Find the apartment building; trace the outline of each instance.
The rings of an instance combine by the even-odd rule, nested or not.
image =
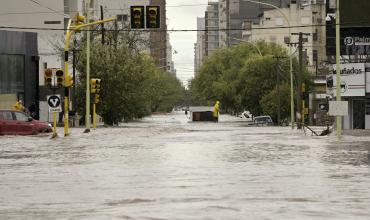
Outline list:
[[[218,1],[209,1],[208,4],[207,9],[205,13],[205,56],[209,56],[210,55],[216,50],[219,48],[219,30],[218,32],[219,26],[219,13],[218,9],[219,5]]]
[[[197,32],[197,41],[194,45],[194,68],[195,76],[199,71],[200,67],[203,61],[205,54],[205,31],[202,31],[205,30],[205,18],[203,17],[197,17],[197,30],[202,30]]]
[[[255,24],[250,22],[244,22],[243,40],[253,42],[263,40],[263,41],[276,43],[282,45],[288,49],[289,47],[289,32],[295,35],[291,36],[291,43],[298,43],[298,33],[301,32],[305,34],[304,38],[304,57],[310,70],[313,75],[319,74],[319,65],[326,59],[325,54],[325,26],[323,25],[325,22],[325,4],[311,4],[307,5],[295,4],[291,4],[289,8],[274,9],[266,11],[261,15],[259,23]],[[285,28],[290,26],[292,28]]]

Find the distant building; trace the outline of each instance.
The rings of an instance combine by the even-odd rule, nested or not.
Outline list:
[[[208,4],[207,9],[205,13],[205,56],[208,56],[212,54],[212,52],[213,52],[219,48],[219,30],[218,32],[219,26],[219,21],[218,23],[219,17],[219,13],[218,8],[219,4],[218,1],[209,1]]]
[[[167,34],[167,51],[166,56],[167,54],[167,57],[166,61],[167,59],[166,71],[171,73],[175,75],[176,77],[176,71],[174,67],[174,64],[172,56],[173,52],[172,45],[171,47],[170,40],[170,36],[171,35]]]
[[[195,75],[198,73],[203,61],[205,54],[205,31],[205,18],[203,17],[198,17],[197,20],[197,30],[202,30],[197,32],[197,41],[194,45],[194,69]]]

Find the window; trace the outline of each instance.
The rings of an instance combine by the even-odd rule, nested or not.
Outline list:
[[[17,121],[28,121],[28,116],[27,116],[24,114],[20,112],[14,112],[15,116]]]
[[[0,112],[0,119],[7,120],[13,120],[12,113],[10,112]]]
[[[128,18],[128,15],[126,14],[118,14],[117,17],[117,21],[122,22],[127,22]]]
[[[318,36],[317,32],[315,33],[313,33],[313,41],[317,41],[318,40]]]
[[[20,92],[24,90],[24,59],[23,55],[11,55],[7,54],[5,55],[0,55],[0,94],[8,94]]]

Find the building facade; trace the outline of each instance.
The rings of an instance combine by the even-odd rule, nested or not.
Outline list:
[[[219,10],[218,12],[219,5],[218,1],[209,1],[208,4],[207,9],[205,13],[205,56],[209,56],[210,55],[216,50],[219,48]]]
[[[202,64],[205,54],[205,31],[205,18],[203,17],[198,17],[197,20],[197,30],[201,30],[202,31],[197,31],[197,41],[194,45],[194,69],[195,75],[199,72],[201,64]]]

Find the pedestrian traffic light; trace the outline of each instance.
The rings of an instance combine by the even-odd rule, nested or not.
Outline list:
[[[94,78],[90,80],[91,90],[91,92],[92,94],[96,94],[100,93],[100,87],[101,79]]]
[[[44,77],[45,85],[47,88],[52,88],[52,78],[53,76],[52,69],[45,69],[44,73]]]
[[[63,87],[64,77],[64,73],[62,69],[56,69],[55,73],[56,79],[56,86],[59,88]]]
[[[95,94],[94,97],[94,103],[96,104],[100,102],[100,95],[99,94]]]
[[[145,24],[144,26],[145,19],[144,21],[144,6],[131,6],[131,28],[134,29],[140,29],[144,28]]]
[[[147,6],[146,9],[146,27],[149,28],[160,28],[160,6]]]

